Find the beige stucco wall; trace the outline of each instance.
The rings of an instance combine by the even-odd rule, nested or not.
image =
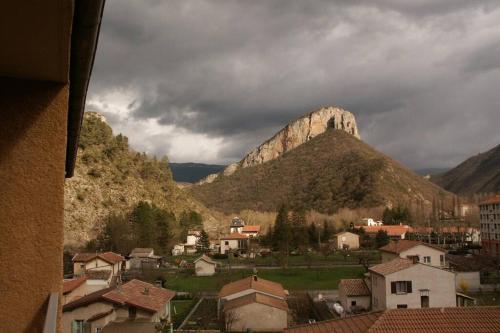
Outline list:
[[[385,308],[397,308],[397,304],[407,304],[409,308],[421,308],[420,289],[429,289],[429,307],[452,307],[456,306],[455,274],[451,272],[437,268],[422,264],[418,264],[409,268],[386,276],[385,281],[385,295],[386,301]],[[391,281],[412,281],[412,293],[402,294],[391,294]],[[382,300],[383,294],[377,294],[375,296]]]
[[[440,259],[440,255],[445,255],[445,253],[436,249],[426,246],[422,245],[418,245],[406,251],[404,251],[399,255],[403,258],[406,258],[408,256],[418,255],[421,263],[424,263],[424,256],[430,256],[431,260],[430,265],[438,267],[441,267]],[[445,257],[443,263],[445,265]]]
[[[94,315],[108,311],[113,308],[113,304],[101,302],[97,302],[91,304],[87,306],[77,308],[72,311],[63,312],[62,319],[62,323],[63,333],[71,333],[71,326],[73,320],[86,320]],[[99,320],[93,323],[94,328],[92,332],[95,332],[95,327],[101,327],[103,320]],[[108,317],[111,318],[104,320],[109,322],[115,318],[115,314],[114,313]]]
[[[62,288],[63,211],[68,93],[68,86],[60,84],[17,80],[1,78],[0,83],[0,232],[2,239],[0,246],[0,291],[3,308],[0,312],[0,332],[38,332],[42,329],[46,313],[46,307],[50,292],[60,292]]]
[[[251,329],[254,331],[263,331],[267,332],[272,331],[281,331],[287,327],[288,314],[287,311],[280,309],[257,303],[253,303],[231,310],[235,315],[235,320],[232,325],[231,330],[241,332]]]
[[[203,260],[200,260],[195,263],[195,271],[197,276],[210,276],[215,274],[215,265],[213,264],[208,263]]]
[[[370,307],[371,296],[347,296],[344,289],[343,288],[339,288],[339,300],[343,308],[347,311],[351,311],[351,307],[352,301],[356,301],[356,306],[362,307],[363,308],[367,310],[371,308]]]
[[[359,249],[359,236],[355,234],[347,232],[342,234],[334,236],[334,244],[335,248],[339,249],[343,249],[344,244],[348,246],[350,250],[354,250]]]
[[[87,281],[69,293],[65,295],[63,295],[62,302],[63,305],[96,291],[104,289],[109,287],[109,281],[103,280],[87,280]]]
[[[232,249],[238,249],[238,240],[222,240],[220,242],[220,253],[223,254]],[[225,245],[225,242],[227,241],[230,243],[227,245]]]
[[[371,290],[372,294],[371,301],[371,306],[374,311],[386,309],[386,287],[385,278],[382,276],[371,272]],[[390,291],[390,283],[389,285],[389,293]]]
[[[75,275],[81,275],[85,273],[85,270],[111,270],[114,276],[116,274],[120,271],[121,267],[121,264],[119,263],[114,264],[114,265],[107,262],[99,258],[90,261],[86,263],[76,262],[73,265],[73,271]]]

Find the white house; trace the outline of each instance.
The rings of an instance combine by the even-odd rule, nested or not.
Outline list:
[[[363,225],[368,226],[379,226],[383,225],[383,222],[381,221],[376,221],[372,218],[364,218],[362,219]]]
[[[420,263],[415,260],[398,258],[392,260],[369,268],[370,276],[372,299],[371,298],[372,310],[377,311],[388,309],[405,308],[451,307],[457,306],[457,296],[455,288],[455,273],[433,266]]]
[[[446,263],[445,257],[446,251],[440,247],[418,241],[408,240],[401,240],[397,241],[392,241],[388,244],[378,249],[381,253],[382,262],[387,262],[397,257],[406,258],[410,258],[415,257],[419,262],[438,267],[444,267]]]
[[[366,311],[370,309],[371,295],[370,291],[366,283],[363,279],[342,279],[339,284],[339,300],[341,304],[345,311],[349,313],[356,313],[362,311]]]
[[[202,255],[194,261],[195,269],[195,274],[198,276],[211,276],[215,274],[216,266],[217,265],[215,261],[214,261],[209,257],[205,255]]]
[[[246,235],[252,238],[254,237],[258,237],[260,233],[261,227],[258,225],[246,225],[241,229],[241,233]]]
[[[246,235],[239,233],[233,233],[231,234],[220,238],[220,254],[224,254],[229,251],[237,251],[246,250],[248,247],[249,241],[249,237]]]
[[[199,240],[201,236],[201,231],[197,230],[188,230],[186,241],[185,245],[192,246],[196,246],[196,245]]]
[[[336,250],[337,249],[346,249],[355,250],[359,249],[359,235],[350,232],[344,231],[338,233],[334,235],[333,240],[333,244]]]

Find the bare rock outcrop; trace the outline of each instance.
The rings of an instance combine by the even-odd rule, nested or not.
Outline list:
[[[325,132],[327,128],[333,128],[345,131],[359,139],[360,137],[355,118],[352,113],[341,108],[329,106],[314,111],[295,120],[290,123],[268,140],[248,153],[239,163],[229,165],[223,172],[224,176],[229,176],[239,169],[264,163],[280,157],[285,153],[303,144],[316,136]],[[217,178],[218,174],[212,174],[197,183],[199,185],[212,182]]]

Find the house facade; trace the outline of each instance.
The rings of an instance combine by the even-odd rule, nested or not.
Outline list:
[[[161,257],[154,254],[154,248],[134,248],[130,254],[129,265],[129,269],[156,268],[160,267],[161,263]]]
[[[342,279],[339,284],[339,300],[342,306],[347,313],[357,313],[363,311],[368,311],[370,308],[371,299],[371,295],[370,291],[368,287],[363,279]]]
[[[261,227],[257,225],[246,225],[241,229],[241,233],[250,237],[250,238],[254,238],[259,237],[260,233]]]
[[[355,250],[359,249],[359,235],[349,232],[346,231],[338,233],[333,237],[333,244],[335,249],[346,249]]]
[[[409,240],[401,240],[397,241],[392,241],[388,244],[380,248],[382,263],[390,261],[397,257],[404,258],[410,258],[415,257],[419,262],[433,266],[440,267],[446,267],[446,251],[439,247],[417,241]]]
[[[156,287],[150,284],[137,280],[133,280],[120,286],[100,290],[63,305],[62,328],[62,333],[100,332],[108,325],[112,323],[122,323],[133,322],[139,320],[152,323],[158,323],[162,317],[170,320],[171,316],[170,305],[170,300],[174,297],[175,293],[169,290]]]
[[[220,253],[225,254],[228,252],[237,252],[244,251],[248,248],[249,242],[249,236],[239,233],[234,233],[220,238]]]
[[[389,309],[404,308],[452,307],[456,306],[455,273],[440,268],[420,263],[415,260],[405,259],[399,257],[388,262],[373,266],[369,268],[372,298],[371,301],[373,311]]]
[[[481,238],[482,250],[485,254],[496,257],[500,257],[500,193],[488,199],[479,204]]]
[[[81,253],[77,254],[72,258],[73,266],[73,275],[78,276],[85,275],[86,272],[91,270],[95,271],[102,270],[110,270],[113,276],[118,275],[121,270],[124,259],[121,255],[111,252],[106,252],[104,253]]]

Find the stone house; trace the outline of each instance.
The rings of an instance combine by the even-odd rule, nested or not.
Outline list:
[[[359,249],[359,235],[350,232],[344,231],[338,233],[334,235],[333,240],[333,245],[335,249],[346,249],[355,250]]]
[[[239,233],[233,233],[226,236],[220,238],[220,254],[224,254],[230,251],[236,252],[240,252],[248,250],[249,242],[249,236]]]
[[[370,291],[366,283],[363,279],[342,279],[339,284],[339,288],[338,290],[339,296],[339,300],[342,306],[347,313],[357,313],[362,311],[366,311],[370,309],[371,295]]]
[[[209,257],[205,255],[202,255],[194,261],[195,269],[195,274],[198,276],[211,276],[215,274],[217,263]]]
[[[436,246],[418,241],[410,240],[401,240],[397,241],[392,241],[388,244],[380,248],[382,262],[387,262],[397,257],[406,258],[411,258],[415,257],[419,262],[438,267],[446,267],[446,261],[445,256],[447,251],[437,246]]]
[[[95,271],[102,270],[110,270],[113,276],[118,275],[122,269],[122,265],[124,262],[124,258],[120,255],[113,252],[106,252],[104,253],[81,253],[77,254],[72,258],[73,266],[73,275],[78,276],[85,275],[86,272],[91,270]]]
[[[440,268],[420,263],[414,259],[398,258],[392,260],[369,268],[372,298],[371,301],[373,311],[400,308],[452,307],[456,306],[455,273]]]
[[[125,326],[133,326],[136,321],[149,322],[152,328],[162,317],[170,321],[171,315],[170,306],[170,302],[176,293],[166,289],[156,287],[150,284],[137,280],[132,280],[122,285],[104,289],[94,292],[68,303],[63,306],[62,327],[62,333],[85,332],[99,332],[103,331],[105,327],[114,323],[120,323]]]

